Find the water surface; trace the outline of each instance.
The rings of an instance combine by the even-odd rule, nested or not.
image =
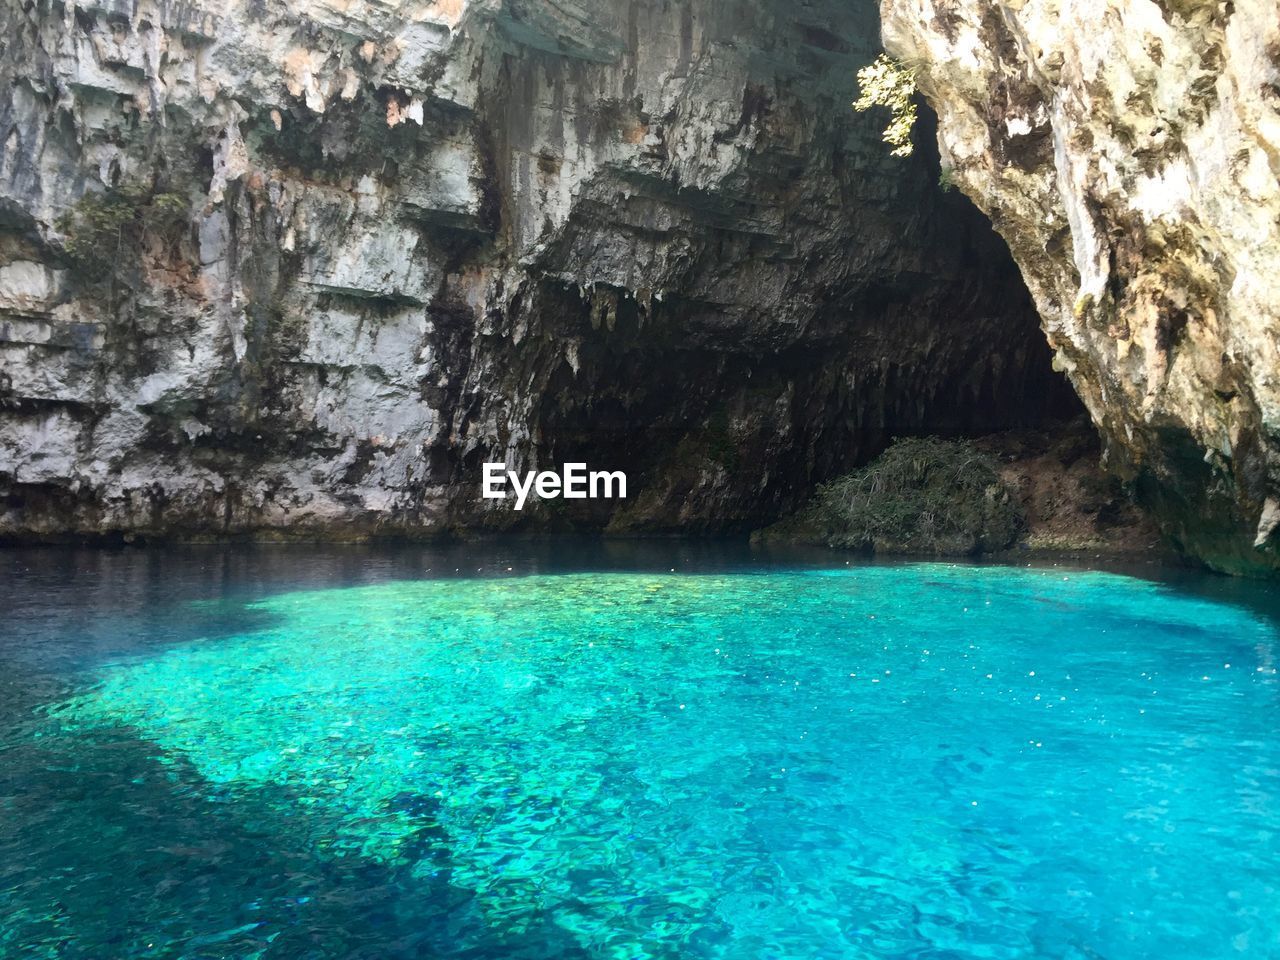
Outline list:
[[[1280,649],[1267,588],[1183,574],[1174,583],[1079,568],[924,564],[858,565],[827,555],[801,562],[671,546],[587,552],[544,548],[366,551],[8,552],[0,646],[0,957],[518,958],[1195,958],[1280,956]]]

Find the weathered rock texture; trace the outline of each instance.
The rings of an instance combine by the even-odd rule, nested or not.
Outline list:
[[[1001,478],[1015,492],[1026,522],[1020,544],[1015,548],[1062,554],[1139,558],[1154,561],[1175,559],[1152,518],[1136,507],[1121,481],[1100,467],[1099,435],[1084,415],[1074,422],[1053,424],[1051,429],[1017,429],[974,440],[975,446],[998,460]]]
[[[1063,401],[1031,304],[1001,242],[964,199],[936,189],[937,164],[893,161],[877,138],[880,119],[851,113],[855,69],[872,58],[879,38],[875,6],[834,0],[579,0],[319,0],[58,2],[10,0],[0,8],[0,341],[0,536],[122,532],[192,536],[271,532],[348,537],[483,527],[721,530],[760,525],[804,496],[812,484],[873,455],[892,433],[981,431],[1033,420]],[[630,474],[628,501],[550,502],[522,513],[480,497],[480,465],[493,459],[522,470],[576,460]]]
[[[1109,464],[1135,484],[1164,526],[1184,548],[1226,571],[1280,569],[1280,63],[1280,10],[1274,0],[1223,3],[1194,0],[970,0],[882,0],[884,40],[890,52],[913,68],[926,98],[938,112],[942,165],[1003,233],[1037,302],[1052,347],[1105,438]]]

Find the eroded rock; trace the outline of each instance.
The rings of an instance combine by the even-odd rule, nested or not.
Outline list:
[[[813,484],[868,458],[895,432],[985,430],[1035,419],[1063,403],[1032,308],[1001,243],[962,198],[942,194],[926,157],[904,164],[885,155],[875,118],[851,113],[855,69],[877,53],[875,5],[767,0],[545,4],[512,0],[62,3],[39,0],[0,9],[5,97],[0,103],[0,350],[0,535],[49,536],[118,532],[180,536],[433,534],[463,527],[705,531],[757,527],[804,497]],[[480,499],[480,464],[493,459],[522,472],[572,460],[629,473],[629,500],[526,508]],[[89,195],[128,189],[138,198],[136,220],[78,247],[65,226]],[[188,203],[177,229],[153,226],[148,211],[175,195]],[[90,245],[105,266],[96,280],[72,254]]]
[[[1274,1],[1156,3],[1148,0],[1037,0],[1029,2],[881,0],[888,51],[917,69],[919,85],[939,116],[939,145],[952,178],[988,214],[1007,241],[1035,298],[1059,367],[1065,370],[1104,436],[1109,466],[1135,483],[1143,499],[1180,546],[1222,570],[1244,572],[1280,569],[1273,505],[1280,490],[1280,20]]]

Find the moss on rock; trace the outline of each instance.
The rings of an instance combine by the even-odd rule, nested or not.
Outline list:
[[[168,236],[187,222],[191,214],[189,200],[181,194],[158,192],[138,184],[127,184],[99,192],[85,193],[56,223],[63,236],[63,250],[86,280],[123,279],[139,258],[141,249],[150,236]]]

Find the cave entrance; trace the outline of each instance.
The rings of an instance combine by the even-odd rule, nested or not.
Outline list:
[[[580,461],[627,470],[638,495],[622,509],[596,507],[589,523],[627,532],[722,533],[758,528],[805,502],[817,485],[867,463],[898,436],[979,437],[1014,429],[1051,432],[1084,416],[1083,405],[1053,363],[1034,305],[1006,246],[983,214],[960,192],[944,188],[933,136],[935,120],[922,109],[916,156],[857,167],[843,151],[855,134],[836,125],[822,155],[794,179],[760,176],[752,209],[785,210],[789,218],[776,235],[743,237],[744,224],[713,219],[679,192],[634,192],[597,221],[584,220],[565,249],[635,249],[631,233],[659,218],[680,223],[687,266],[676,287],[652,298],[618,285],[581,286],[547,279],[524,304],[547,343],[536,365],[551,368],[536,411],[536,435],[547,439],[541,463]],[[547,360],[567,343],[573,343],[573,359]],[[526,364],[534,347],[521,345]]]

